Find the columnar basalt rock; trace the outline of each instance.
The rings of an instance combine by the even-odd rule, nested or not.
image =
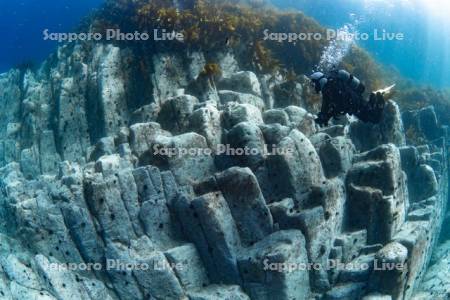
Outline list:
[[[388,101],[382,123],[372,126],[346,117],[325,128],[317,128],[313,115],[303,107],[306,100],[301,82],[292,82],[257,71],[242,70],[239,55],[231,52],[215,53],[155,53],[143,59],[130,49],[98,44],[86,47],[76,43],[63,46],[35,72],[13,70],[0,76],[0,265],[4,273],[0,275],[1,299],[290,299],[387,299],[410,300],[418,290],[424,295],[436,284],[448,285],[448,281],[434,275],[442,270],[436,260],[446,261],[444,250],[437,251],[427,272],[433,247],[439,239],[439,231],[449,214],[445,210],[448,190],[447,153],[442,145],[445,136],[431,107],[401,115],[397,104]],[[223,72],[217,79],[200,76],[210,58],[215,60]],[[218,155],[215,151],[220,144],[250,150],[250,155]],[[423,137],[424,145],[414,145],[404,132],[412,126]],[[375,268],[376,261],[404,263],[404,270]],[[341,269],[329,263],[368,264],[369,268]],[[54,270],[48,266],[70,264],[92,268]]]
[[[261,112],[257,107],[251,104],[241,104],[234,102],[227,104],[224,111],[223,118],[223,124],[226,129],[229,129],[238,124],[242,122],[249,122],[253,123],[257,125],[264,123]]]
[[[237,265],[237,256],[241,243],[237,227],[227,203],[220,192],[206,194],[193,200],[189,203],[181,203],[187,200],[181,198],[177,206],[178,213],[182,221],[183,228],[189,239],[195,243],[201,254],[207,262],[206,267],[210,276],[214,278],[213,282],[221,282],[231,284],[237,284],[241,283],[240,276]],[[190,211],[185,212],[186,208]]]
[[[222,130],[221,121],[222,111],[219,111],[217,107],[217,103],[209,101],[211,102],[206,102],[203,106],[195,110],[190,117],[189,124],[189,128],[195,132],[205,137],[207,141],[209,148],[216,149],[222,140]]]
[[[252,299],[308,299],[309,295],[309,282],[307,270],[302,270],[301,266],[307,262],[307,257],[305,249],[305,241],[303,236],[300,231],[296,230],[285,231],[281,230],[271,235],[267,238],[251,247],[239,259],[239,268],[243,277],[243,282],[244,288]],[[287,272],[282,269],[283,264],[286,265],[297,266],[297,269]]]
[[[251,246],[273,232],[273,221],[268,207],[259,186],[257,179],[250,169],[246,168],[231,168],[221,173],[214,176],[218,187],[221,191],[229,206],[239,232],[240,238],[242,243],[247,246]]]
[[[273,189],[279,200],[287,197],[291,197],[296,201],[301,201],[301,195],[308,191],[311,187],[321,185],[325,182],[325,178],[320,159],[315,149],[307,137],[298,130],[292,130],[287,137],[283,138],[277,146],[279,150],[279,155],[269,156],[268,163],[269,176],[273,178],[272,183]]]
[[[235,73],[228,77],[223,78],[219,83],[219,88],[223,90],[227,90],[236,91],[242,93],[252,94],[256,96],[261,97],[262,95],[261,84],[257,77],[255,73],[247,71],[242,71]]]
[[[399,107],[394,101],[390,100],[387,104],[383,113],[383,118],[379,124],[364,123],[358,120],[354,120],[349,127],[349,134],[356,148],[361,151],[366,151],[374,148],[382,144],[386,144],[391,143],[399,147],[405,145],[405,135],[403,122]]]
[[[401,168],[400,157],[400,152],[393,144],[381,146],[380,147],[368,152],[361,154],[355,158],[356,163],[349,171],[347,175],[347,189],[349,193],[347,223],[349,227],[358,229],[365,228],[369,231],[369,241],[373,243],[385,243],[391,240],[400,227],[405,222],[408,204],[408,196],[406,182],[406,176]]]
[[[406,262],[408,258],[408,249],[400,243],[390,243],[378,252],[375,258],[378,265],[381,271],[376,270],[372,275],[370,283],[370,289],[379,292],[391,295],[391,298],[398,299],[403,297],[404,289],[406,288],[405,281],[406,267],[407,269]]]
[[[198,103],[198,99],[192,96],[186,95],[176,97],[167,99],[162,106],[160,112],[158,116],[158,123],[160,123],[163,129],[178,134],[186,132],[189,128],[189,120],[191,115],[193,114],[194,108]]]
[[[335,137],[337,138],[330,139],[326,141],[320,146],[319,153],[324,170],[327,177],[330,178],[335,177],[339,175],[345,174],[351,167],[355,150],[353,145],[350,140],[343,137]]]
[[[433,143],[438,139],[443,136],[443,131],[439,124],[434,107],[430,106],[417,111],[410,111],[404,112],[402,116],[404,124],[406,129],[412,130],[421,134],[426,139],[427,139]]]
[[[242,122],[231,128],[226,137],[227,146],[228,144],[231,149],[242,149],[249,153],[240,154],[236,151],[236,155],[232,155],[231,160],[231,165],[236,165],[249,167],[254,170],[263,164],[266,158],[267,147],[264,140],[263,134],[258,125],[248,122]],[[224,156],[230,156],[229,154],[225,153]]]
[[[227,105],[225,104],[229,103],[250,104],[256,107],[260,110],[263,110],[265,105],[263,99],[259,98],[259,97],[252,94],[248,94],[235,92],[233,91],[223,90],[218,92],[219,93],[220,101],[222,105]]]

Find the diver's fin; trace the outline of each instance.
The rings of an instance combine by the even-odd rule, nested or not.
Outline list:
[[[387,95],[391,94],[393,89],[396,85],[397,84],[394,84],[386,88],[382,89],[379,90],[374,92],[375,94],[379,93],[383,95]]]

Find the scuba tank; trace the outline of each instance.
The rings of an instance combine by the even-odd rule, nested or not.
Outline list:
[[[337,78],[342,81],[346,83],[351,89],[359,94],[360,94],[364,93],[365,89],[365,87],[358,78],[354,76],[345,70],[341,70],[337,71]]]
[[[321,72],[315,72],[309,77],[315,85],[315,89],[317,93],[321,91],[330,79],[336,79],[346,84],[350,89],[359,94],[363,94],[365,90],[365,87],[358,78],[354,76],[345,70],[337,70],[335,69],[330,72],[328,76]]]

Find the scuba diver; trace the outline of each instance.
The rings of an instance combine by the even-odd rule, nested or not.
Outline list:
[[[332,70],[327,76],[321,72],[315,72],[310,77],[317,93],[322,93],[323,101],[321,111],[318,115],[316,122],[319,126],[328,126],[328,121],[332,118],[338,118],[344,114],[354,115],[363,122],[378,123],[381,121],[385,104],[384,94],[389,93],[395,85],[389,87],[385,89],[371,93],[368,102],[363,96],[366,87],[361,83],[359,79],[344,70]]]

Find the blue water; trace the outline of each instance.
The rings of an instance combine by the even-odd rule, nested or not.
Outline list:
[[[406,77],[438,87],[450,87],[450,23],[445,16],[435,17],[436,8],[431,12],[414,3],[423,0],[400,0],[396,1],[374,0],[272,0],[272,3],[285,8],[292,8],[301,9],[324,25],[333,28],[338,28],[347,23],[353,23],[357,20],[359,32],[371,32],[375,29],[405,33],[405,41],[358,41],[357,43],[365,48],[379,61],[398,70]],[[99,6],[104,0],[26,0],[14,1],[0,0],[0,34],[2,41],[0,48],[0,73],[16,65],[30,61],[39,62],[46,58],[57,46],[54,42],[44,41],[42,31],[47,28],[52,32],[67,32],[75,28],[79,21],[91,11]],[[441,9],[446,13],[450,13],[450,4]],[[442,2],[446,0],[436,0]]]
[[[338,28],[347,23],[358,23],[358,31],[372,33],[376,29],[403,33],[406,38],[402,41],[376,41],[372,40],[356,42],[368,50],[378,61],[399,71],[405,76],[414,80],[437,87],[450,87],[450,1],[445,0],[319,0],[273,0],[272,3],[280,7],[300,9],[317,20],[322,24],[332,28]]]
[[[0,0],[0,35],[1,39],[0,50],[0,72],[3,72],[16,65],[30,61],[39,62],[46,58],[55,49],[56,45],[54,42],[43,40],[43,30],[47,28],[52,32],[65,32],[73,30],[84,16],[85,16],[93,9],[99,6],[102,0]]]

